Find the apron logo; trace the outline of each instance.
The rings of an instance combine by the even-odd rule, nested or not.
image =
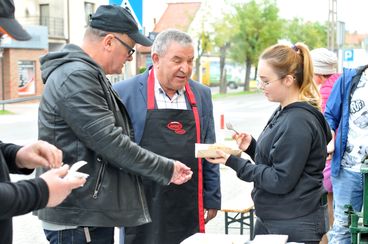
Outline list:
[[[180,134],[181,135],[186,133],[186,130],[183,129],[183,125],[179,122],[175,121],[173,121],[167,124],[167,128],[173,131],[177,134]]]

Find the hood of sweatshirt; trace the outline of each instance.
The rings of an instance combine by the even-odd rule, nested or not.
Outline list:
[[[52,72],[61,66],[66,63],[77,61],[86,63],[95,68],[101,70],[102,73],[104,73],[100,66],[86,53],[82,49],[76,45],[72,44],[68,44],[63,47],[60,51],[55,52],[51,52],[41,57],[40,59],[43,83],[45,84],[48,78]]]
[[[290,104],[283,109],[285,111],[290,109],[299,108],[305,109],[307,111],[311,113],[316,117],[320,124],[324,132],[326,138],[327,144],[332,138],[331,130],[330,128],[322,113],[314,107],[309,104],[306,102],[296,102],[291,104]]]

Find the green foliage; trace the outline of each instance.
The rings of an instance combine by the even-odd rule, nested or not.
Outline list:
[[[277,42],[281,34],[282,22],[278,15],[278,9],[275,3],[267,0],[258,1],[252,0],[247,3],[240,3],[234,5],[235,14],[231,17],[229,16],[230,24],[231,22],[233,32],[231,36],[230,55],[232,59],[238,62],[244,62],[248,60],[251,64],[255,64],[257,62],[259,54],[267,47]]]
[[[285,33],[285,38],[291,41],[292,43],[301,42],[305,43],[309,48],[311,50],[315,48],[322,47],[326,47],[327,43],[327,24],[321,24],[318,22],[305,22],[299,18],[295,18],[290,21],[285,21],[284,27]]]

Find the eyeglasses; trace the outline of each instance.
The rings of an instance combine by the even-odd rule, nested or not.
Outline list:
[[[118,37],[114,35],[115,40],[116,39],[124,46],[128,49],[128,56],[130,57],[134,54],[135,50],[135,49],[132,48],[127,44],[119,38]]]
[[[256,84],[258,89],[261,89],[276,81],[282,80],[282,79],[286,77],[281,77],[274,80],[270,81],[264,81],[259,78],[256,80]]]

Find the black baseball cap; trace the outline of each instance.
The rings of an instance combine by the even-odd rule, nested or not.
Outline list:
[[[105,31],[112,32],[116,32],[126,34],[137,43],[138,43],[144,46],[152,46],[152,41],[139,32],[138,26],[135,20],[130,11],[126,8],[121,7],[116,5],[101,5],[91,17],[90,22],[90,27],[98,29]]]
[[[14,15],[15,9],[13,0],[0,0],[0,32],[4,34],[6,34],[13,38],[17,40],[23,41],[30,40],[31,36],[27,33],[15,18]]]

